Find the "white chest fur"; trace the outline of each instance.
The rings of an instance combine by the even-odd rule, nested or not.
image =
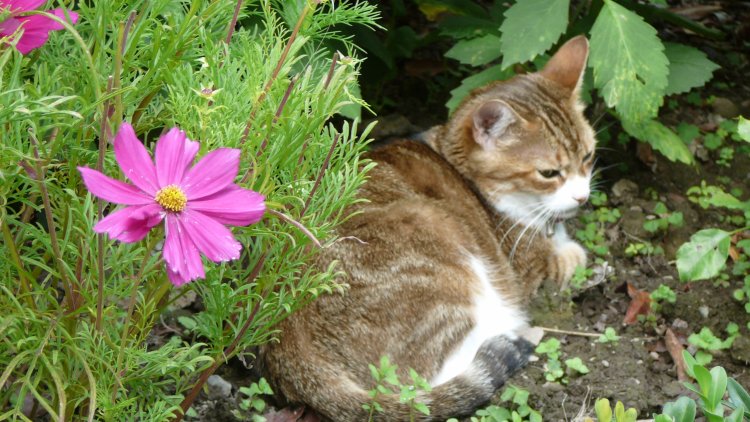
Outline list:
[[[478,286],[474,298],[473,314],[475,321],[474,327],[469,333],[447,358],[440,371],[431,381],[432,387],[441,384],[466,371],[469,367],[481,345],[489,338],[499,335],[505,335],[512,339],[517,338],[519,331],[528,325],[524,314],[518,306],[502,297],[493,287],[490,281],[492,276],[491,268],[487,266],[483,260],[475,256],[470,256],[467,264],[475,274],[476,278],[473,282]]]

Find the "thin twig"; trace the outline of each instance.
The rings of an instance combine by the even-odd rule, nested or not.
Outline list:
[[[239,13],[243,4],[243,0],[237,0],[233,15],[227,30],[227,35],[225,41],[226,44],[229,45],[233,35],[234,29],[236,25],[238,18]]]
[[[336,65],[339,58],[339,53],[337,52],[333,55],[331,64],[324,83],[324,89],[327,89],[333,77]]]
[[[271,215],[275,216],[283,221],[296,227],[311,240],[316,247],[322,248],[322,246],[318,239],[301,223],[282,213],[278,211],[271,209],[267,209],[266,212]]]
[[[601,334],[591,333],[579,331],[565,330],[543,327],[536,327],[540,328],[546,332],[556,333],[587,337],[595,337],[597,338],[601,337]]]

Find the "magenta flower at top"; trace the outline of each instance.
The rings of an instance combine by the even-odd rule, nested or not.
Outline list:
[[[89,191],[99,198],[127,206],[110,214],[95,225],[94,230],[99,233],[108,233],[110,237],[128,243],[141,241],[152,228],[164,221],[166,238],[163,249],[169,279],[176,287],[198,278],[205,278],[205,273],[199,252],[214,262],[233,260],[240,256],[241,245],[224,225],[244,226],[259,221],[265,212],[264,197],[259,193],[239,187],[233,181],[239,172],[239,149],[220,148],[210,152],[191,167],[200,145],[188,139],[183,131],[175,127],[158,139],[155,149],[155,163],[128,123],[122,123],[114,142],[115,157],[125,176],[131,181],[132,185],[110,178],[95,170],[85,167],[78,168]]]
[[[17,31],[20,26],[22,33],[16,45],[17,50],[25,55],[30,51],[43,45],[47,41],[50,31],[65,29],[60,23],[46,16],[38,15],[18,17],[17,15],[23,12],[34,10],[44,4],[47,0],[0,0],[0,9],[10,10],[11,15],[0,23],[0,38],[11,36]],[[65,13],[61,7],[48,12],[64,20],[66,19]],[[68,14],[73,24],[77,22],[78,18],[78,14],[68,10]]]

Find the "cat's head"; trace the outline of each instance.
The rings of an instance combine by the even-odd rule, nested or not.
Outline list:
[[[501,211],[528,225],[541,226],[547,222],[572,217],[580,205],[588,200],[595,150],[595,134],[585,117],[579,96],[588,53],[588,42],[584,36],[578,36],[565,43],[540,72],[518,76],[508,81],[492,84],[476,91],[462,104],[448,124],[443,142],[438,148],[466,177],[473,181],[488,202]]]

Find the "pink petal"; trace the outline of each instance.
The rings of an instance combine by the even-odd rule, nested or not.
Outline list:
[[[0,9],[10,9],[14,13],[18,13],[33,10],[38,8],[46,2],[46,0],[0,0]]]
[[[180,214],[181,220],[181,225],[187,235],[192,241],[201,253],[214,262],[221,262],[239,258],[242,245],[235,240],[231,232],[224,226],[215,220],[197,211],[187,209]]]
[[[76,12],[71,11],[67,11],[68,16],[66,16],[66,10],[61,8],[56,8],[47,12],[56,16],[62,20],[67,22],[71,24],[77,24],[79,16]],[[61,30],[65,28],[59,23],[55,21],[53,25],[56,25],[55,30]]]
[[[198,142],[191,141],[186,137],[185,133],[177,128],[172,128],[168,133],[160,137],[156,145],[155,157],[157,177],[161,187],[173,184],[179,184],[182,180],[184,174],[188,167],[192,163],[199,148]]]
[[[60,23],[46,16],[38,15],[15,18],[21,25],[23,31],[20,40],[15,44],[18,51],[25,55],[32,50],[45,44],[48,39],[50,31],[65,29]],[[66,19],[62,9],[56,9],[50,12],[64,20]],[[75,23],[78,18],[78,14],[69,11],[71,20]]]
[[[92,194],[101,199],[119,204],[132,205],[143,205],[155,203],[153,198],[148,196],[141,190],[133,186],[117,180],[108,177],[96,170],[85,167],[77,167],[82,176],[85,185]]]
[[[94,226],[94,231],[98,233],[108,233],[109,237],[119,240],[126,243],[132,243],[142,240],[150,230],[160,222],[164,213],[159,205],[155,204],[135,206],[130,206],[112,213],[103,219]]]
[[[199,199],[213,194],[225,188],[232,183],[239,170],[239,165],[240,149],[219,148],[213,151],[204,156],[194,167],[190,169],[182,181],[181,186],[184,190],[189,201]]]
[[[262,217],[265,211],[264,196],[254,191],[242,188],[233,184],[227,188],[210,196],[189,202],[189,208],[198,211],[222,224],[238,226],[244,226],[258,222]]]
[[[116,159],[125,176],[129,179],[138,187],[152,197],[155,195],[159,188],[156,176],[156,171],[148,151],[136,136],[132,127],[129,123],[122,123],[116,136],[114,143],[114,150]]]
[[[166,220],[166,238],[163,251],[163,256],[167,266],[167,273],[170,280],[175,286],[179,286],[197,278],[205,278],[205,273],[201,259],[198,250],[191,240],[187,235],[179,214],[168,214]]]
[[[0,36],[4,36],[2,37],[13,35],[20,25],[20,21],[15,18],[8,18],[0,23]]]

